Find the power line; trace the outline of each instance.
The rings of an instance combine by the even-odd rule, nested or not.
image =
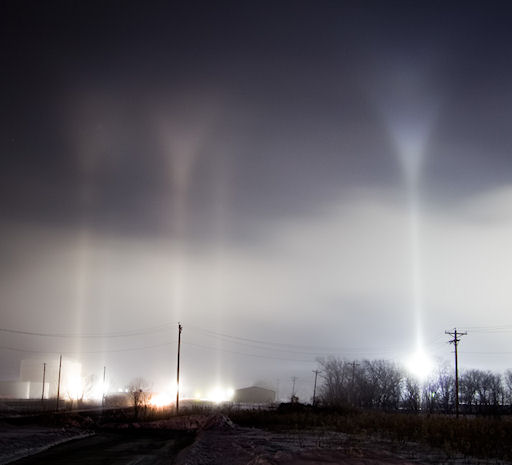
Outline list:
[[[151,334],[157,332],[161,332],[166,331],[168,324],[169,323],[150,327],[140,330],[131,330],[122,332],[106,333],[51,333],[32,331],[22,330],[7,328],[0,328],[0,332],[22,335],[59,338],[108,338],[127,337]]]
[[[238,341],[256,343],[254,344],[266,345],[273,348],[278,347],[284,347],[305,348],[315,350],[321,349],[326,349],[326,347],[305,346],[301,345],[289,344],[281,343],[270,341],[253,339],[230,335],[229,334],[216,332],[195,326],[191,326],[199,331],[215,337],[221,337]]]
[[[512,332],[512,325],[506,324],[508,325],[498,325],[476,326],[464,326],[465,330],[470,330],[473,334],[474,332],[481,333],[485,333],[490,332],[488,333],[501,332]]]
[[[333,347],[300,345],[248,338],[213,331],[195,326],[191,327],[209,336],[223,340],[228,343],[235,344],[259,350],[268,350],[301,355],[327,356],[335,353],[339,353],[362,356],[376,354],[380,354],[384,352],[392,352],[403,349],[404,345],[371,348],[355,347]],[[53,333],[6,328],[0,328],[0,332],[12,334],[51,338],[82,338],[99,339],[120,338],[146,335],[166,331],[172,323],[165,322],[157,326],[153,326],[138,330],[130,330],[118,332],[100,333],[67,333],[63,332]],[[139,348],[128,348],[100,351],[81,351],[77,352],[69,351],[66,353],[87,353],[118,352],[151,348],[156,346],[146,346]],[[9,350],[22,350],[11,347],[3,347]],[[57,351],[54,353],[59,353],[62,351]]]
[[[395,351],[404,346],[372,348],[328,348],[329,353],[319,351],[318,349],[327,349],[326,347],[289,344],[248,338],[212,331],[192,325],[193,329],[210,337],[215,338],[229,344],[233,344],[261,351],[268,351],[316,357],[327,356],[333,353],[354,354],[361,356],[375,354],[381,354],[386,351]],[[47,333],[4,328],[0,328],[0,331],[9,333],[43,337],[62,337],[105,338],[126,337],[140,335],[145,335],[166,330],[170,323],[163,323],[162,325],[149,327],[141,330],[133,330],[121,332],[97,334],[87,333]],[[56,351],[21,349],[9,346],[0,346],[1,349],[23,352],[42,353],[91,354],[109,353],[145,350],[165,346],[177,342],[171,341],[162,343],[142,346],[113,349],[68,351]],[[249,357],[297,362],[312,363],[315,360],[309,359],[274,356],[260,353],[251,353],[187,342],[186,344],[205,349],[225,352]],[[437,338],[427,345],[435,345]],[[307,350],[295,350],[295,348],[304,348]]]
[[[215,347],[207,346],[200,344],[189,342],[184,342],[183,344],[204,349],[211,351],[211,350],[229,353],[257,358],[270,359],[282,361],[288,361],[310,363],[314,363],[315,359],[310,359],[306,360],[302,359],[297,359],[278,357],[269,356],[258,354],[253,354],[236,351]]]
[[[133,351],[143,350],[155,348],[169,345],[174,343],[177,341],[171,341],[152,345],[125,348],[113,349],[108,349],[89,351],[58,351],[44,350],[24,349],[16,348],[8,346],[0,346],[0,349],[7,350],[22,352],[31,353],[66,354],[97,354],[118,352]]]
[[[291,349],[287,349],[278,347],[267,346],[254,344],[246,342],[228,339],[223,336],[215,336],[211,334],[206,335],[213,338],[214,338],[225,343],[233,344],[245,347],[247,347],[259,350],[268,350],[289,353],[293,353],[301,355],[329,355],[326,353],[319,354],[318,352],[313,352],[299,351]]]
[[[175,340],[158,344],[144,346],[115,349],[111,349],[88,351],[57,351],[45,350],[23,349],[7,346],[0,346],[0,349],[27,353],[70,354],[97,354],[121,352],[134,351],[150,349],[166,346],[176,343],[178,341]],[[214,347],[204,345],[190,342],[184,342],[185,345],[196,347],[210,351],[218,351],[257,358],[270,359],[284,361],[288,361],[313,363],[315,361],[311,359],[306,360],[302,359],[296,359],[279,357],[275,357],[258,354],[247,353]]]
[[[469,351],[463,351],[463,354],[480,355],[493,355],[491,356],[500,355],[508,355],[512,354],[512,351],[498,351],[494,352],[488,351],[490,352]]]
[[[364,349],[346,348],[345,349],[335,348],[325,349],[325,353],[319,354],[315,350],[320,349],[313,346],[303,346],[271,342],[239,337],[221,333],[216,333],[212,331],[194,327],[212,337],[225,338],[231,343],[259,349],[295,353],[302,355],[327,355],[332,352],[348,352],[353,351],[362,352]],[[122,332],[108,333],[52,333],[22,330],[7,328],[0,328],[0,332],[12,334],[41,337],[58,338],[84,338],[101,339],[129,337],[149,334],[166,331],[170,323],[164,323],[164,324],[143,329],[144,330],[131,330]],[[313,351],[297,351],[286,347],[310,348]],[[382,352],[386,348],[379,348],[371,351],[366,350],[366,353]],[[254,345],[248,344],[244,341],[251,342],[259,345]],[[263,345],[268,347],[259,347]],[[84,351],[80,353],[88,353]],[[97,351],[92,351],[91,354]]]
[[[235,336],[224,333],[220,333],[195,326],[190,327],[211,337],[223,338],[227,339],[231,343],[250,346],[246,342],[257,344],[259,345],[250,347],[259,348],[259,346],[267,346],[261,349],[276,350],[292,353],[296,353],[304,355],[328,355],[334,353],[351,353],[366,354],[381,353],[384,351],[394,351],[405,348],[405,344],[395,345],[396,346],[377,347],[372,349],[359,347],[336,347],[316,346],[300,345],[275,342],[271,341],[254,339]],[[305,349],[310,351],[298,351],[287,348],[292,348]]]

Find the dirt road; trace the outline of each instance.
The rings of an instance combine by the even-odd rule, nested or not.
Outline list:
[[[119,465],[135,464],[140,465],[156,465],[172,463],[178,452],[193,441],[195,435],[188,433],[179,433],[167,431],[138,431],[129,431],[102,432],[89,438],[68,442],[62,445],[54,447],[36,455],[16,461],[16,465],[42,464],[63,465],[75,464],[80,465],[98,464]]]

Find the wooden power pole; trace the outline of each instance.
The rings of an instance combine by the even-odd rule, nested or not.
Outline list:
[[[291,402],[294,403],[295,401],[296,395],[295,390],[295,386],[297,378],[298,377],[294,376],[290,379],[292,379],[292,385]]]
[[[104,366],[103,375],[102,394],[102,408],[104,408],[105,404],[105,396],[106,378],[106,366]]]
[[[458,347],[458,343],[461,339],[458,337],[462,336],[467,335],[467,332],[459,333],[455,327],[454,332],[445,331],[445,334],[449,335],[453,337],[448,343],[454,344],[455,366],[455,396],[456,418],[460,417],[459,416],[459,394],[458,371],[458,353],[457,349]]]
[[[60,391],[61,377],[62,359],[62,355],[60,355],[59,362],[58,381],[57,391],[57,395],[56,410],[60,409],[59,408]]]
[[[313,398],[313,407],[315,406],[316,402],[316,394],[317,378],[318,374],[322,372],[318,370],[313,370],[313,373],[315,373],[314,387]]]
[[[351,362],[352,368],[352,375],[350,393],[350,401],[354,406],[355,404],[355,372],[356,366],[360,366],[359,365],[355,360]]]
[[[46,363],[43,363],[43,372],[42,387],[42,391],[41,402],[44,402],[44,398],[45,384],[46,366]]]
[[[181,340],[182,326],[179,322],[178,325],[178,342],[177,363],[177,383],[176,404],[176,414],[180,413],[179,412],[179,389],[180,383],[179,385],[180,373],[180,352]]]

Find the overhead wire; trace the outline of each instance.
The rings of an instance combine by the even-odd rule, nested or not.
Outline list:
[[[470,331],[473,333],[498,333],[502,332],[504,333],[508,332],[512,332],[512,325],[489,325],[487,326],[460,326],[465,329],[463,330]]]
[[[90,351],[77,350],[71,351],[66,350],[62,351],[43,350],[25,349],[21,349],[8,346],[0,346],[0,349],[23,352],[40,353],[70,354],[93,354],[106,353],[119,352],[132,351],[143,350],[175,344],[178,341],[170,341],[157,344],[150,345],[144,346],[123,348],[113,349],[106,349]]]
[[[405,348],[403,344],[391,346],[370,348],[358,347],[333,347],[321,346],[301,345],[275,342],[266,340],[261,340],[230,335],[205,329],[194,325],[189,325],[193,328],[211,337],[215,337],[219,339],[243,345],[247,342],[257,344],[263,348],[270,350],[279,350],[292,353],[307,354],[321,354],[326,355],[334,353],[376,353],[393,351]],[[296,349],[306,349],[306,351],[297,351]]]
[[[289,358],[277,357],[270,356],[258,354],[245,353],[217,347],[205,346],[205,345],[188,342],[183,342],[184,345],[187,345],[205,349],[208,350],[213,350],[235,354],[240,355],[258,358],[279,360],[282,361],[306,362],[314,362],[315,360],[308,359],[308,360],[293,359]]]
[[[274,359],[278,360],[310,362],[312,360],[306,360],[287,357],[279,357],[262,354],[261,351],[268,351],[309,356],[316,358],[327,356],[337,353],[362,356],[367,355],[394,352],[404,348],[404,344],[392,346],[371,348],[355,347],[331,347],[293,344],[243,337],[210,330],[191,324],[189,328],[224,343],[237,345],[260,351],[259,353],[242,352],[222,347],[212,347],[187,341],[186,344],[207,349],[227,352],[252,357]],[[114,338],[147,335],[168,330],[174,322],[166,322],[157,326],[112,333],[50,333],[12,329],[8,328],[0,328],[1,332],[41,337],[70,338]],[[28,352],[67,353],[78,353],[85,354],[118,352],[142,350],[168,345],[177,342],[173,341],[145,346],[117,348],[112,349],[72,351],[41,351],[22,349],[6,346],[0,346],[2,349]],[[444,335],[439,335],[425,345],[429,347],[445,343],[441,339]]]
[[[138,330],[132,330],[120,332],[102,333],[52,333],[33,331],[22,330],[7,328],[0,328],[0,332],[14,334],[42,337],[65,338],[108,338],[127,337],[150,334],[167,330],[167,327],[172,323],[167,323]]]

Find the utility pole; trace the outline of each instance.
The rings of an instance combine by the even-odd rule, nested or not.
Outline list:
[[[313,370],[313,373],[315,373],[314,387],[313,398],[313,407],[315,406],[316,402],[316,394],[317,378],[318,374],[322,372],[318,370]]]
[[[104,408],[105,402],[105,395],[106,377],[106,366],[104,366],[103,375],[102,395],[102,408]]]
[[[177,363],[177,383],[176,404],[176,414],[180,413],[179,412],[179,392],[180,364],[180,354],[181,338],[182,326],[179,322],[178,325],[178,342]]]
[[[354,403],[354,395],[355,377],[355,367],[360,365],[355,361],[354,361],[351,363],[352,367],[352,373],[351,388],[350,392],[351,402]]]
[[[59,408],[60,390],[61,377],[62,359],[62,355],[60,355],[59,362],[58,380],[57,393],[57,397],[56,410],[60,409]]]
[[[291,399],[293,403],[293,399],[295,396],[295,385],[297,378],[298,377],[293,376],[292,379],[292,394]]]
[[[354,361],[351,363],[352,367],[352,386],[354,386],[355,378],[355,367],[359,365],[356,361]]]
[[[459,396],[458,373],[458,353],[457,349],[458,347],[458,343],[461,339],[458,337],[462,336],[467,335],[467,332],[459,333],[455,327],[453,332],[445,331],[445,334],[449,335],[453,337],[448,343],[454,344],[455,366],[455,398],[456,414],[456,418],[460,417],[459,416]]]
[[[43,371],[42,388],[42,392],[41,401],[43,404],[44,400],[45,382],[46,367],[46,363],[43,363]]]

